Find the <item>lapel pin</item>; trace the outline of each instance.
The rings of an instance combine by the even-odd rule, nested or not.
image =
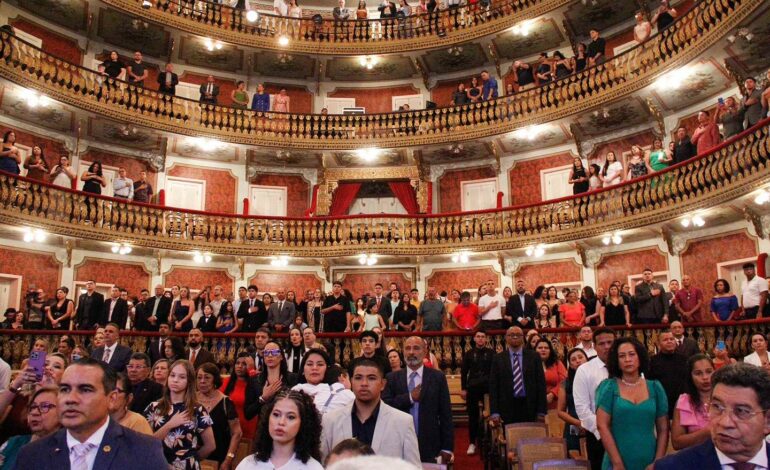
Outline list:
[[[106,453],[109,453],[111,451],[111,447],[110,445],[106,445],[103,447],[103,451]]]

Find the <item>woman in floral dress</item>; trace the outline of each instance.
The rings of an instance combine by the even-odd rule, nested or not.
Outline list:
[[[162,398],[150,404],[145,411],[145,416],[153,430],[156,438],[162,440],[165,457],[173,470],[200,470],[200,460],[205,459],[215,448],[215,441],[212,429],[212,420],[207,412],[197,401],[195,370],[188,360],[177,360],[172,364]]]

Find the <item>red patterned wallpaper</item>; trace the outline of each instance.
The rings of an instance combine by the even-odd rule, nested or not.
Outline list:
[[[270,186],[287,187],[287,216],[292,217],[302,217],[309,204],[309,194],[310,190],[309,183],[301,176],[297,175],[275,174],[260,174],[251,180],[251,184]]]
[[[744,231],[727,234],[721,234],[712,238],[697,239],[689,241],[686,250],[680,254],[682,273],[690,275],[693,280],[693,284],[703,290],[706,302],[710,302],[713,291],[713,284],[718,275],[717,264],[723,262],[739,259],[752,258],[758,256],[757,241]]]
[[[395,282],[401,292],[408,292],[413,286],[413,281],[405,275],[412,270],[406,271],[386,271],[364,272],[353,272],[349,271],[344,273],[343,288],[348,289],[356,299],[366,294],[374,294],[374,285],[378,282],[382,284],[386,293],[391,282]],[[334,279],[340,280],[339,274],[335,272]],[[409,276],[413,277],[413,274]]]
[[[294,290],[300,299],[304,295],[300,293],[310,289],[323,288],[322,280],[315,273],[309,272],[287,272],[283,273],[279,272],[261,271],[252,276],[245,285],[256,284],[260,292],[276,292],[278,288],[282,287],[288,290]],[[244,285],[239,282],[238,286]]]
[[[670,129],[670,135],[672,140],[676,140],[676,132],[679,127],[684,126],[687,130],[688,135],[692,135],[695,129],[699,126],[698,120],[698,116],[700,109],[691,114],[680,119],[676,126]],[[716,105],[703,108],[709,111],[712,116],[716,109]]]
[[[119,287],[126,288],[130,296],[138,296],[142,288],[150,288],[151,275],[145,270],[143,265],[130,263],[91,258],[87,258],[79,265],[75,267],[74,280],[80,282],[84,282],[89,279],[94,280],[99,284],[119,285]]]
[[[272,95],[278,94],[282,88],[286,88],[287,94],[290,98],[290,112],[297,113],[313,113],[313,95],[306,87],[281,84],[267,83],[267,81],[264,85],[266,92]],[[256,88],[249,91],[250,100]]]
[[[142,170],[147,172],[147,178],[156,194],[157,192],[157,174],[149,164],[135,157],[113,153],[97,149],[89,148],[86,152],[81,155],[81,160],[90,161],[101,161],[103,165],[126,168],[127,176],[135,181],[139,178],[139,174]]]
[[[0,248],[0,273],[22,276],[22,301],[25,292],[32,286],[36,288],[43,288],[50,299],[60,285],[61,279],[61,266],[52,254],[18,249]]]
[[[622,159],[623,152],[630,152],[633,145],[638,145],[642,147],[649,147],[653,144],[654,135],[651,129],[643,132],[636,134],[616,139],[606,141],[594,148],[593,152],[588,157],[589,163],[598,163],[600,166],[604,164],[608,152],[613,151],[618,159]]]
[[[605,50],[608,58],[610,57],[614,57],[614,49],[619,46],[630,42],[634,40],[633,28],[632,28],[606,38],[606,48]]]
[[[236,88],[234,79],[224,78],[214,75],[215,84],[219,85],[218,105],[232,105],[232,100],[230,94]],[[206,83],[208,75],[205,75],[186,71],[179,77],[179,81],[187,83],[200,85]]]
[[[17,143],[31,148],[36,145],[40,145],[43,150],[46,161],[50,167],[58,163],[58,160],[61,155],[70,155],[62,142],[30,133],[20,129],[14,128],[3,127],[1,132],[4,133],[8,130],[14,130],[17,139]]]
[[[188,166],[184,165],[173,165],[171,169],[167,170],[167,175],[206,181],[206,188],[205,211],[211,212],[232,213],[236,211],[237,181],[230,171]]]
[[[573,260],[566,260],[564,261],[558,261],[522,264],[518,272],[514,276],[514,284],[519,280],[524,280],[526,287],[534,292],[535,288],[540,285],[549,285],[561,282],[582,281],[582,268]]]
[[[186,286],[191,289],[196,290],[200,290],[206,286],[211,286],[220,285],[224,288],[225,292],[232,291],[234,282],[233,278],[228,274],[226,269],[215,269],[188,267],[172,266],[171,270],[164,274],[163,279],[163,285],[169,287],[173,285]]]
[[[500,274],[491,267],[482,267],[478,268],[458,268],[440,269],[434,270],[432,274],[425,280],[429,287],[436,287],[439,291],[444,290],[448,292],[452,289],[456,289],[460,290],[469,289],[475,293],[479,286],[491,279],[497,287],[500,285]]]
[[[405,85],[401,86],[377,88],[339,88],[328,94],[329,98],[355,98],[357,107],[365,107],[367,113],[388,113],[393,111],[392,106],[392,97],[397,96],[411,95],[420,94],[420,91],[411,85]]]
[[[37,37],[42,40],[42,49],[48,53],[81,66],[83,52],[79,47],[77,41],[67,38],[25,19],[14,19],[9,21],[12,26]]]
[[[434,87],[430,90],[431,94],[431,100],[435,102],[439,107],[444,106],[449,106],[453,94],[456,90],[458,85],[461,83],[465,84],[466,90],[470,85],[472,76],[464,77],[450,80],[438,81]]]
[[[462,210],[461,189],[461,183],[464,181],[470,181],[496,177],[496,173],[492,167],[462,169],[451,171],[446,171],[439,179],[438,195],[439,205],[436,212],[458,212]]]
[[[648,248],[646,249],[617,253],[613,253],[605,255],[596,269],[597,285],[592,287],[605,287],[605,289],[615,280],[620,280],[622,284],[628,282],[628,275],[640,274],[644,268],[648,267],[655,272],[668,270],[667,256],[656,248]]]
[[[541,170],[558,167],[571,164],[574,156],[568,152],[545,156],[539,159],[516,162],[515,166],[509,171],[510,191],[510,205],[530,204],[540,202],[542,199],[541,178],[540,174]]]

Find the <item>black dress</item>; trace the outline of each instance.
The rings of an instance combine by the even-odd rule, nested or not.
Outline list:
[[[230,444],[231,436],[229,421],[238,419],[238,417],[235,406],[231,400],[225,395],[210,411],[209,415],[213,422],[212,429],[216,445],[215,450],[206,459],[214,460],[221,464],[226,458]]]
[[[555,74],[557,79],[561,79],[566,77],[570,75],[572,73],[571,72],[567,66],[561,63],[560,63],[556,65]]]
[[[586,180],[579,182],[573,183],[573,194],[579,194],[587,192],[589,189],[589,182],[586,178]],[[584,178],[587,176],[584,168],[582,167],[578,169],[573,167],[573,179]]]
[[[591,298],[585,298],[581,296],[580,302],[584,305],[585,309],[585,314],[586,318],[596,313],[597,300],[595,297]],[[595,317],[587,324],[590,326],[594,326],[598,325],[598,321],[599,319]]]
[[[584,70],[586,68],[587,60],[585,56],[581,58],[577,56],[575,56],[575,72],[579,72]]]
[[[605,310],[604,319],[605,326],[626,326],[625,307],[625,303],[621,304],[615,305],[608,301],[606,301],[604,306]]]
[[[50,305],[50,312],[52,317],[57,320],[66,314],[68,307],[72,300],[68,299],[64,299],[64,301],[60,307],[57,302]],[[64,330],[69,330],[70,324],[70,319],[66,319],[58,324],[57,328],[51,327],[51,329]]]
[[[83,186],[82,191],[87,193],[101,195],[101,184],[97,181],[92,179],[88,179],[90,180],[85,181]]]

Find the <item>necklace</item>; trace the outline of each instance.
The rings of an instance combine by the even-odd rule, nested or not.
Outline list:
[[[622,378],[621,377],[621,382],[625,385],[630,387],[634,387],[638,386],[641,382],[641,378],[637,379],[637,381],[635,382],[629,382]]]

